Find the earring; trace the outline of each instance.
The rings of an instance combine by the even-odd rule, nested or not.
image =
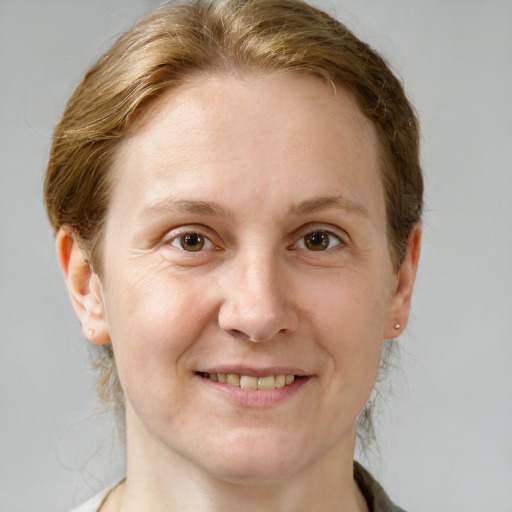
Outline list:
[[[89,328],[89,331],[88,332],[90,336],[93,336],[95,332],[95,329],[93,328]]]
[[[394,325],[394,329],[397,330],[399,330],[401,328],[401,324],[398,323],[398,322]]]

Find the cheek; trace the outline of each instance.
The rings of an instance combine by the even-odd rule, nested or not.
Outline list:
[[[381,339],[389,302],[388,286],[382,286],[383,279],[370,273],[363,274],[349,269],[345,269],[336,275],[327,276],[323,279],[314,278],[301,289],[304,307],[309,311],[310,316],[315,317],[320,327],[331,330],[333,334],[344,335],[355,341],[362,338]]]
[[[212,315],[212,308],[208,306],[208,299],[202,286],[193,281],[169,276],[165,271],[152,269],[141,273],[144,277],[138,278],[133,275],[117,276],[116,281],[111,283],[106,299],[109,327],[122,386],[130,385],[124,377],[128,375],[131,381],[151,378],[151,381],[164,379],[172,382],[180,370],[185,371],[179,364],[181,357],[199,337]]]
[[[314,320],[319,341],[328,354],[332,366],[331,371],[337,382],[338,392],[357,383],[368,390],[372,387],[379,366],[388,301],[385,289],[374,285],[380,281],[354,272],[346,272],[336,279],[332,278],[321,287],[310,286],[306,289],[307,293],[310,315]]]

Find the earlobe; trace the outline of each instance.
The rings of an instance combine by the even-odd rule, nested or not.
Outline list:
[[[422,231],[420,225],[416,225],[413,229],[409,237],[407,251],[403,262],[397,275],[396,288],[391,298],[387,321],[384,334],[384,339],[392,339],[397,337],[404,331],[408,321],[411,303],[411,299],[413,290],[420,256]]]
[[[66,227],[60,227],[56,239],[58,258],[61,270],[63,274],[73,308],[79,320],[84,336],[94,343],[101,345],[106,343],[110,340],[106,318],[101,282],[97,274],[92,270],[86,253],[80,246],[70,229]]]

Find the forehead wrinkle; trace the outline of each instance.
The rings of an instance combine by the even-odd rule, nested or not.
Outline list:
[[[366,207],[347,198],[342,196],[323,196],[321,197],[317,197],[303,201],[291,208],[291,213],[297,215],[304,215],[314,213],[322,210],[334,208],[342,209],[365,217],[370,218],[370,214]]]

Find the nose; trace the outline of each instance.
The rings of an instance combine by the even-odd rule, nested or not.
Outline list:
[[[235,262],[233,261],[230,271],[224,276],[224,299],[219,309],[218,320],[220,328],[234,337],[254,342],[261,342],[269,340],[280,334],[287,334],[296,330],[298,323],[298,317],[296,308],[294,304],[293,291],[282,269],[272,256],[264,257],[260,254],[241,257]]]

